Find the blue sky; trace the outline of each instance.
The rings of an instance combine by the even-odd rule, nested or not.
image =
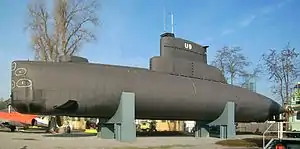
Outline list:
[[[212,61],[216,51],[225,45],[242,47],[244,53],[252,63],[257,63],[262,53],[271,48],[275,48],[279,49],[285,46],[289,41],[295,49],[300,49],[300,32],[299,28],[300,24],[300,8],[300,1],[294,0],[254,0],[250,1],[232,0],[222,1],[218,0],[143,0],[102,0],[99,12],[99,16],[101,20],[101,24],[95,33],[98,37],[97,41],[84,46],[80,53],[82,56],[86,57],[92,62],[126,65],[148,68],[149,62],[149,58],[159,54],[159,36],[163,31],[163,13],[165,7],[167,12],[174,12],[175,30],[176,36],[188,39],[197,43],[211,46],[208,50],[208,62]],[[31,59],[33,54],[29,46],[29,38],[24,29],[26,18],[26,9],[28,0],[1,0],[0,3],[0,72],[0,97],[8,98],[10,87],[10,62],[16,59]],[[270,97],[269,85],[265,78],[260,78],[256,87],[258,92]],[[168,30],[171,31],[169,20]]]

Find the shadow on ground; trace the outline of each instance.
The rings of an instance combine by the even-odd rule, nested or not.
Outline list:
[[[0,129],[0,132],[11,133],[25,133],[40,134],[45,134],[46,133],[45,130],[36,130],[32,129],[20,130],[13,132],[12,132],[8,129]]]
[[[239,135],[262,135],[260,133],[246,132],[238,132],[237,130],[236,134]]]
[[[179,136],[177,137],[188,136],[194,136],[193,134],[189,133],[182,132],[176,131],[158,131],[156,132],[137,132],[136,135],[138,137],[174,137]]]
[[[258,137],[260,138],[247,138],[243,139],[229,140],[224,140],[216,142],[216,144],[224,146],[237,147],[261,147],[259,148],[263,147],[263,141],[262,137]],[[267,139],[264,141],[268,142],[271,140],[269,139]]]
[[[171,132],[164,131],[166,132],[150,132],[152,133],[146,132],[137,132],[136,135],[138,137],[174,137],[179,136],[177,137],[188,136],[193,136],[193,134],[189,134],[181,132],[173,131],[169,131]],[[97,136],[97,134],[96,133],[92,133],[76,132],[72,132],[74,133],[66,134],[67,133],[61,134],[48,134],[42,135],[45,137],[82,137]]]
[[[95,136],[98,134],[90,133],[71,133],[69,134],[66,133],[62,134],[47,134],[42,136],[45,137],[86,137]]]
[[[43,131],[30,130],[26,130],[24,131],[19,131],[19,133],[23,133],[36,134],[47,134],[47,132]]]
[[[176,145],[170,145],[154,146],[150,146],[146,148],[144,147],[117,147],[112,149],[166,149],[181,148],[185,148],[189,147],[190,148],[194,147],[194,145],[178,145],[174,144]]]
[[[22,140],[33,141],[37,141],[39,139],[31,138],[11,138],[14,140]]]
[[[10,131],[11,130],[5,129],[0,129],[0,132],[13,133],[15,133]]]

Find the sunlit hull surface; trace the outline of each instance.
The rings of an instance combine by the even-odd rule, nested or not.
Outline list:
[[[21,61],[14,61],[15,68],[13,72],[12,80],[14,85],[12,91],[13,98],[12,102],[14,107],[18,112],[25,113],[48,115],[61,115],[97,117],[111,117],[115,112],[119,103],[121,91],[134,92],[136,96],[136,118],[147,119],[173,119],[210,121],[216,119],[222,112],[227,101],[232,101],[236,103],[236,121],[264,121],[274,114],[277,114],[280,110],[280,105],[266,97],[243,88],[217,82],[172,75],[138,68],[86,63],[53,63]],[[69,101],[76,101],[78,105],[60,109],[55,108],[68,102]],[[20,68],[26,68],[26,75],[16,76],[14,72]],[[20,79],[29,79],[22,86]]]

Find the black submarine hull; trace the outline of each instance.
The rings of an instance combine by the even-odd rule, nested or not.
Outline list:
[[[114,115],[120,101],[121,92],[131,92],[135,93],[136,119],[156,119],[213,121],[221,114],[227,101],[232,101],[236,103],[236,122],[262,122],[281,112],[281,108],[279,104],[266,97],[243,88],[218,82],[209,81],[195,78],[180,76],[139,68],[98,64],[84,63],[54,63],[23,61],[13,61],[12,90],[12,105],[19,113],[25,113],[47,115],[63,115],[83,117],[94,117],[109,118]],[[70,101],[77,106],[70,106],[63,109],[58,109],[58,107]],[[16,75],[16,71],[24,69],[23,75]],[[23,79],[28,80],[22,83]]]

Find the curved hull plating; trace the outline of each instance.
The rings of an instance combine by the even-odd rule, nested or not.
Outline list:
[[[222,112],[227,101],[232,101],[236,103],[236,121],[265,121],[272,115],[280,112],[280,106],[269,98],[242,88],[216,82],[209,81],[167,74],[138,68],[96,64],[82,63],[53,63],[16,61],[16,68],[25,68],[27,71],[23,75],[15,76],[16,69],[14,69],[12,77],[13,83],[17,84],[12,89],[13,96],[12,101],[13,105],[19,112],[24,113],[77,116],[98,117],[111,117],[115,112],[119,103],[120,97],[122,91],[134,92],[136,97],[136,118],[149,119],[166,119],[211,121],[217,118]],[[54,108],[63,104],[70,100],[78,102],[78,108],[71,110],[58,110]],[[30,79],[32,84],[26,87],[18,86],[18,80],[22,78]]]

